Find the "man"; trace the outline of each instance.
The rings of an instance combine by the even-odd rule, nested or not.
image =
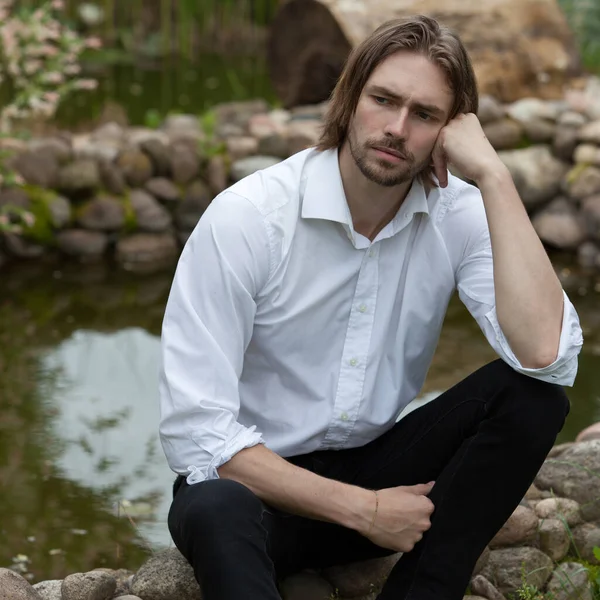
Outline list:
[[[575,309],[563,292],[508,173],[484,135],[476,116],[478,98],[472,66],[460,41],[431,18],[419,17],[385,24],[353,52],[333,94],[320,145],[234,184],[213,201],[191,236],[180,259],[164,320],[160,434],[169,465],[178,474],[168,523],[174,542],[191,564],[206,600],[278,599],[277,579],[298,570],[353,562],[401,551],[405,553],[391,572],[379,599],[460,600],[482,550],[518,505],[553,444],[569,409],[562,386],[573,384],[582,337]],[[419,393],[433,355],[449,299],[455,288],[500,358],[398,421],[398,415]],[[448,162],[478,186],[472,186],[447,173]]]

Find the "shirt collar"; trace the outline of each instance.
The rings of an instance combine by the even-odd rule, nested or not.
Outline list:
[[[305,185],[302,202],[301,218],[314,219],[323,219],[341,223],[353,230],[351,216],[343,187],[339,165],[337,149],[316,152],[305,175]],[[389,231],[389,235],[394,235],[410,222],[413,216],[419,212],[429,214],[426,192],[420,180],[415,179],[404,202],[393,219],[384,229]]]

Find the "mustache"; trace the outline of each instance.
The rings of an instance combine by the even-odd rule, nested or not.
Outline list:
[[[407,160],[414,160],[414,156],[406,148],[404,140],[387,138],[382,140],[370,140],[366,143],[370,146],[379,148],[392,150],[396,152],[401,155],[402,159]]]

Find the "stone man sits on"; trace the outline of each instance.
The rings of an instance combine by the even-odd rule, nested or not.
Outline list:
[[[320,568],[403,552],[378,597],[384,600],[458,600],[462,597],[478,557],[521,500],[561,430],[570,405],[562,387],[574,384],[582,336],[578,319],[529,220],[510,175],[485,136],[477,118],[478,94],[472,64],[459,38],[434,20],[422,16],[385,23],[352,52],[332,96],[319,145],[239,181],[215,198],[188,240],[177,268],[163,323],[160,436],[169,464],[178,475],[168,522],[174,543],[190,563],[206,600],[279,600],[278,579],[303,568]],[[456,290],[500,358],[478,370],[434,400],[398,419],[400,412],[419,394],[434,352],[449,300]],[[449,174],[450,163],[476,187]]]

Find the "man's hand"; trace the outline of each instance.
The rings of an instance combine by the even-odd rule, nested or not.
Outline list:
[[[448,123],[440,132],[432,154],[432,159],[435,173],[442,187],[446,187],[448,182],[447,167],[449,163],[454,165],[463,176],[479,184],[485,175],[499,169],[505,169],[504,165],[486,136],[476,115],[472,113],[459,115]]]
[[[410,486],[403,486],[383,489],[378,491],[379,505],[372,528],[362,534],[379,546],[401,552],[409,552],[422,537],[424,532],[431,527],[430,517],[435,507],[426,495],[432,490],[433,483]],[[373,500],[373,511],[375,508],[375,500]]]

